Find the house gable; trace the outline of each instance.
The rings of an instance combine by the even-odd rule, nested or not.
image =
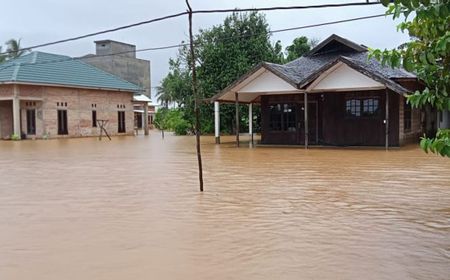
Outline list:
[[[365,52],[368,50],[365,46],[359,45],[351,41],[334,34],[333,34],[315,47],[309,52],[308,52],[307,56],[310,56],[336,52]]]
[[[307,91],[342,91],[365,90],[369,90],[384,89],[385,87],[383,84],[357,71],[346,64],[341,62],[339,62],[331,67],[325,71],[318,77],[307,87]]]
[[[264,72],[255,78],[237,91],[238,93],[242,93],[249,92],[249,93],[256,92],[279,92],[292,91],[297,89],[290,84],[273,73],[267,70],[264,71]]]

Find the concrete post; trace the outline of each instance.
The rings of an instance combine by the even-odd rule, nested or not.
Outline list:
[[[145,135],[149,135],[149,131],[148,118],[148,104],[146,101],[144,104],[144,114],[143,112],[144,120],[143,124],[144,128],[144,133]]]
[[[19,135],[17,136],[21,137],[21,133],[20,116],[20,101],[18,95],[18,86],[16,85],[14,85],[13,92],[14,93],[13,100],[13,128],[14,134]]]
[[[220,102],[216,101],[214,103],[214,108],[215,126],[215,142],[216,144],[220,144],[220,112],[219,103]]]

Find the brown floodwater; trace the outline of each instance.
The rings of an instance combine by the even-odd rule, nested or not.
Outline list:
[[[178,137],[167,135],[163,141],[158,133],[154,132],[149,136],[115,138],[111,141],[99,141],[95,138],[39,141],[0,142],[0,279],[43,279],[47,280],[94,279],[98,280],[133,279],[450,279],[450,160],[425,154],[415,146],[386,151],[379,149],[317,149],[258,147],[235,148],[231,138],[224,138],[225,144],[214,146],[212,137],[203,137],[205,193],[198,192],[194,137]]]

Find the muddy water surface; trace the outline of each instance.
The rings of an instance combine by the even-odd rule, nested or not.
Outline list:
[[[354,149],[313,149],[306,151],[300,148],[235,148],[231,142],[215,146],[212,138],[203,138],[203,151],[205,167],[205,194],[197,191],[197,171],[193,137],[167,137],[164,141],[155,133],[149,136],[114,138],[112,142],[87,139],[11,142],[0,142],[0,280],[17,279],[103,279],[107,280],[124,279],[450,279],[450,160],[424,154],[414,146],[391,151]]]

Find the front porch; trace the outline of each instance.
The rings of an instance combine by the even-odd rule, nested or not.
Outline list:
[[[42,98],[28,97],[23,97],[15,95],[16,96],[4,96],[0,97],[0,139],[17,139],[32,138],[42,132],[39,125],[39,121],[37,109],[42,105]]]
[[[328,69],[313,77],[302,86],[292,84],[270,68],[260,66],[213,98],[215,105],[215,131],[216,143],[220,143],[220,103],[235,103],[235,111],[236,131],[239,132],[239,104],[249,104],[249,141],[253,144],[253,105],[261,106],[261,145],[302,145],[307,149],[309,145],[326,146],[381,146],[387,148],[391,146],[399,146],[399,107],[401,95],[394,91],[391,87],[361,73],[342,62],[337,62]],[[240,145],[240,135],[236,132],[236,146]]]

